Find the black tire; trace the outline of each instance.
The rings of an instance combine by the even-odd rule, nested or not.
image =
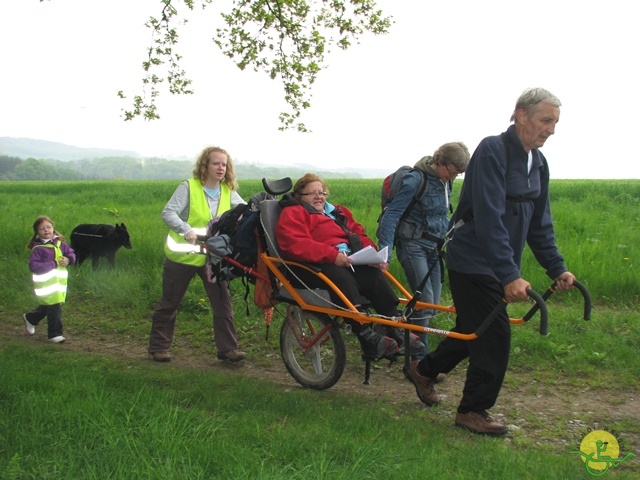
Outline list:
[[[281,356],[290,375],[303,387],[318,390],[328,389],[336,383],[343,374],[346,362],[346,350],[344,340],[337,326],[333,325],[331,319],[328,315],[303,310],[295,305],[289,305],[281,330],[280,339]],[[319,338],[315,338],[327,325],[332,326]]]

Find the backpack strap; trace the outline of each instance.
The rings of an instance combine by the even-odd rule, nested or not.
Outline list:
[[[403,212],[399,219],[396,227],[394,241],[394,246],[397,241],[397,237],[398,227],[405,219],[409,214],[412,209],[421,199],[426,192],[428,183],[426,173],[413,167],[411,171],[418,171],[420,175],[420,185],[413,196],[411,200]],[[378,221],[379,223],[385,212],[383,210],[380,215]]]
[[[393,243],[395,246],[397,239],[397,235],[398,227],[404,220],[415,205],[422,198],[426,191],[428,183],[426,173],[416,168],[412,168],[406,173],[408,174],[414,171],[418,171],[420,174],[420,185],[411,199],[409,203],[401,215],[396,225]],[[384,206],[377,219],[378,227],[376,234],[380,238],[380,224],[383,217],[390,202],[384,205]]]
[[[416,203],[421,200],[424,194],[426,193],[427,185],[428,184],[425,172],[417,169],[412,169],[412,171],[419,171],[420,175],[421,182],[419,187],[401,216],[398,223],[402,222],[407,216]]]

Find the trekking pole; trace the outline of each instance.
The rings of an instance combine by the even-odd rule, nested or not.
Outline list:
[[[430,266],[426,274],[418,287],[414,293],[411,299],[407,304],[403,312],[409,312],[404,315],[406,319],[413,313],[413,309],[420,298],[422,294],[422,291],[426,285],[427,281],[436,265],[439,263],[441,252],[439,252],[438,256],[435,260]]]
[[[413,313],[413,309],[420,298],[423,290],[433,270],[439,263],[444,249],[453,236],[454,231],[465,223],[463,220],[458,220],[445,235],[441,245],[438,248],[438,256],[432,263],[423,279],[410,300],[405,307],[403,312],[403,316],[406,321],[410,323],[409,318]],[[405,329],[404,334],[405,356],[405,368],[408,368],[410,363],[409,347],[410,343],[410,333],[408,329]]]
[[[438,256],[430,266],[427,272],[411,299],[407,304],[404,311],[409,313],[403,316],[407,318],[413,313],[413,309],[421,296],[424,288],[433,270],[438,263],[442,255],[442,252],[448,243],[453,237],[455,230],[462,226],[465,222],[462,220],[458,220],[444,236],[442,243],[438,248]]]

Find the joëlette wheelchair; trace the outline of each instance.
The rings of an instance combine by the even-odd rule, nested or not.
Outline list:
[[[265,191],[276,199],[262,200],[259,205],[260,221],[257,230],[259,259],[257,267],[242,265],[228,255],[219,255],[204,242],[202,251],[243,271],[256,279],[256,289],[263,281],[271,286],[271,305],[284,304],[286,308],[280,332],[280,347],[282,359],[290,375],[303,387],[319,390],[328,389],[337,383],[344,371],[346,363],[346,345],[340,330],[350,331],[350,327],[344,323],[344,319],[352,319],[362,324],[383,325],[404,330],[404,345],[409,345],[410,332],[423,332],[472,342],[482,334],[507,304],[500,305],[483,321],[475,332],[464,333],[414,325],[407,320],[414,310],[426,309],[455,314],[455,307],[421,302],[419,290],[412,295],[389,271],[384,272],[390,283],[395,287],[400,298],[400,308],[404,307],[401,317],[393,318],[381,316],[374,313],[359,311],[328,277],[321,273],[317,265],[285,260],[275,241],[275,227],[281,211],[277,198],[291,190],[292,182],[290,177],[275,181],[261,180]],[[529,289],[528,294],[535,303],[523,317],[509,320],[513,324],[527,323],[539,310],[540,316],[540,333],[546,336],[548,327],[548,314],[545,302],[555,289],[555,283],[542,296]],[[296,268],[312,272],[326,284],[326,289],[297,288],[292,285]],[[577,281],[576,286],[585,298],[584,320],[590,319],[591,304],[588,290]],[[362,356],[365,363],[365,384],[370,384],[371,362],[378,360]],[[343,302],[344,306],[333,303],[330,298],[329,289]],[[409,348],[405,348],[404,357],[405,369],[410,361]],[[265,316],[269,327],[271,321],[271,312]]]

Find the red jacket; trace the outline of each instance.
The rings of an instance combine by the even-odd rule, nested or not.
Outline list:
[[[337,247],[338,243],[348,243],[347,235],[341,226],[336,223],[332,218],[321,213],[312,213],[308,211],[300,204],[283,207],[276,226],[276,240],[282,252],[287,259],[313,263],[334,263],[339,251]],[[370,246],[376,248],[375,244],[366,234],[363,226],[355,221],[351,212],[346,207],[336,205],[334,213],[341,213],[346,219],[348,228],[360,238],[363,247]]]

